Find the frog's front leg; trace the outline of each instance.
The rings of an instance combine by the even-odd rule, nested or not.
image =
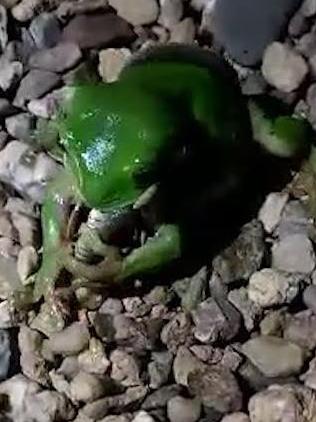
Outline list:
[[[181,256],[181,239],[179,226],[172,224],[164,224],[159,227],[155,235],[147,240],[144,245],[136,249],[132,252],[123,260],[122,271],[119,279],[125,279],[130,277],[148,273],[153,273],[174,260]]]
[[[42,222],[43,238],[43,250],[41,267],[35,276],[34,300],[37,301],[43,296],[47,296],[52,289],[57,278],[63,266],[67,241],[66,236],[70,205],[78,198],[75,188],[73,178],[70,172],[65,169],[51,182],[48,188],[42,209],[42,214],[41,218]]]
[[[105,284],[112,284],[119,283],[128,278],[155,272],[167,264],[180,257],[181,251],[180,231],[178,225],[168,225],[167,224],[159,227],[155,235],[147,240],[141,247],[137,248],[122,260],[118,256],[116,248],[109,246],[104,260],[96,265],[90,265],[79,261],[74,258],[71,253],[67,253],[67,260],[65,263],[65,268],[76,276],[83,277],[90,281],[99,281]]]
[[[289,158],[298,156],[310,148],[310,138],[311,128],[307,121],[299,117],[287,115],[282,110],[278,115],[276,111],[272,111],[273,107],[282,107],[277,102],[269,103],[261,99],[249,99],[248,106],[254,140],[258,142],[265,150],[275,156],[283,158]]]

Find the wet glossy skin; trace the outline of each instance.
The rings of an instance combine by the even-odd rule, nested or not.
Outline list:
[[[117,83],[81,86],[74,87],[72,98],[64,104],[64,116],[60,123],[60,138],[65,150],[65,171],[48,191],[42,214],[44,240],[43,263],[36,277],[36,298],[47,293],[65,262],[65,254],[63,234],[67,221],[64,209],[68,198],[79,199],[87,205],[109,213],[134,203],[142,192],[154,184],[171,184],[174,188],[174,192],[181,200],[182,190],[174,181],[178,176],[178,168],[184,168],[183,180],[190,180],[185,173],[192,170],[190,163],[195,156],[195,184],[186,187],[185,193],[193,197],[197,190],[200,195],[204,188],[215,204],[245,181],[254,137],[273,154],[286,157],[292,156],[300,150],[305,136],[305,127],[302,121],[286,116],[280,119],[267,118],[264,111],[254,103],[247,104],[234,77],[215,61],[205,64],[204,60],[179,56],[176,51],[166,60],[146,60],[126,69]],[[172,223],[166,221],[157,231],[156,236],[148,240],[145,245],[133,251],[128,257],[112,266],[103,265],[96,270],[71,261],[71,271],[77,267],[86,278],[101,279],[106,282],[122,280],[128,277],[157,270],[181,255],[181,230],[176,220],[178,213]]]

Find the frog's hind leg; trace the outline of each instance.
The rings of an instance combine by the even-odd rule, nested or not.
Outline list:
[[[303,154],[310,148],[310,137],[311,129],[307,121],[299,117],[293,116],[286,114],[282,104],[273,99],[261,98],[255,99],[251,98],[248,103],[249,112],[251,121],[254,140],[258,142],[268,153],[281,158],[292,158]]]

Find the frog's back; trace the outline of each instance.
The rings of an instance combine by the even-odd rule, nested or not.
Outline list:
[[[244,143],[251,138],[251,128],[247,104],[241,93],[236,73],[224,60],[212,53],[199,47],[180,45],[170,45],[150,48],[135,54],[128,62],[119,77],[122,82],[137,84],[143,89],[164,97],[168,100],[178,102],[179,110],[184,110],[185,104],[194,117],[208,132],[213,143],[216,139],[222,143],[237,144]]]

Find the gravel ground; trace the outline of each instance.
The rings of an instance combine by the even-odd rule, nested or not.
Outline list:
[[[308,118],[316,130],[316,0],[233,0],[121,0],[0,0],[0,355],[0,421],[41,422],[65,421],[90,422],[316,422],[316,262],[315,251],[316,229],[306,210],[306,195],[299,176],[293,172],[293,182],[281,191],[268,194],[256,218],[244,225],[232,243],[192,277],[176,280],[170,284],[158,283],[145,293],[140,282],[136,282],[132,293],[126,292],[120,296],[79,287],[72,296],[65,288],[57,289],[55,299],[27,312],[19,312],[13,308],[10,299],[11,291],[22,285],[37,267],[40,253],[40,209],[46,184],[60,169],[49,136],[34,138],[33,134],[55,116],[57,102],[64,94],[63,87],[79,76],[113,82],[132,53],[145,46],[171,42],[202,45],[224,55],[237,70],[244,95],[268,93],[281,99]],[[184,293],[189,286],[197,286],[190,298]],[[93,209],[89,218],[96,223],[100,217]]]

